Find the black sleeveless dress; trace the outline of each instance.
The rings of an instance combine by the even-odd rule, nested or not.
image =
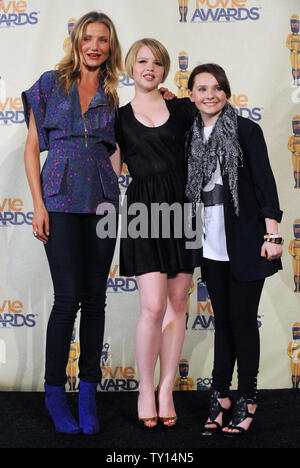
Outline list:
[[[132,178],[126,192],[126,203],[128,211],[133,203],[142,203],[148,208],[148,237],[141,237],[134,238],[122,235],[120,245],[120,258],[119,271],[122,276],[131,276],[158,271],[162,273],[175,274],[179,272],[192,272],[195,267],[200,265],[200,249],[186,249],[186,241],[192,241],[185,237],[184,218],[182,214],[182,237],[178,236],[178,220],[175,228],[173,211],[170,209],[170,232],[163,231],[161,217],[157,233],[157,223],[155,223],[155,234],[151,236],[151,207],[155,204],[166,203],[170,205],[175,204],[183,207],[188,201],[185,195],[186,173],[186,163],[184,151],[184,144],[185,134],[192,124],[196,111],[194,106],[189,99],[174,99],[166,102],[170,114],[168,120],[162,125],[158,127],[149,127],[144,125],[136,119],[130,103],[120,108],[117,113],[116,124],[116,139],[121,149],[122,155]],[[123,210],[121,220],[123,234],[124,222],[128,227],[135,216],[131,214],[124,216]]]

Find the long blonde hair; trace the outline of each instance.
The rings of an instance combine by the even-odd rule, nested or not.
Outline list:
[[[70,87],[76,80],[80,78],[83,64],[80,44],[82,39],[85,26],[91,23],[98,22],[103,24],[109,29],[110,35],[110,51],[108,59],[102,65],[99,72],[104,77],[104,91],[108,98],[111,105],[116,107],[118,100],[116,89],[119,80],[118,71],[123,72],[122,56],[121,49],[115,27],[113,23],[108,16],[101,12],[93,11],[81,17],[76,23],[71,33],[69,48],[64,58],[58,64],[56,68],[58,70],[60,78],[60,83],[63,87],[66,94],[69,92]]]

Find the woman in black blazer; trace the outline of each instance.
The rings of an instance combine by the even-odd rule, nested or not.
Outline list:
[[[259,365],[259,334],[257,320],[258,307],[265,278],[281,270],[282,238],[278,232],[278,224],[282,217],[274,178],[269,162],[264,136],[258,124],[239,116],[228,102],[231,94],[229,82],[223,69],[215,64],[205,64],[194,68],[189,80],[190,97],[199,111],[187,138],[188,177],[186,194],[194,204],[203,203],[203,256],[202,273],[207,285],[215,316],[215,336],[213,378],[210,411],[203,433],[207,435],[222,430],[223,434],[233,436],[244,434],[249,428],[257,407],[257,377]],[[238,370],[238,397],[234,406],[228,396],[235,362]],[[225,423],[231,409],[232,417]]]

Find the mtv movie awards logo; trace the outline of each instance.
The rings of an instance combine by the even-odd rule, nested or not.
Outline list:
[[[0,201],[0,227],[18,226],[26,224],[31,226],[33,217],[33,212],[24,212],[24,203],[22,199],[18,198],[5,198]]]
[[[136,390],[138,386],[138,382],[136,379],[136,369],[131,366],[125,366],[118,365],[114,366],[112,363],[110,347],[110,343],[104,343],[102,349],[100,364],[102,379],[99,385],[100,391],[121,391],[119,390],[129,391]],[[68,363],[66,368],[66,372],[70,391],[75,391],[79,389],[78,367],[78,363],[80,355],[80,344],[76,339],[76,325],[74,328],[70,347]]]
[[[131,292],[135,292],[137,289],[137,283],[135,278],[131,277],[123,277],[118,275],[118,273],[119,265],[117,264],[113,266],[112,266],[109,272],[109,276],[107,282],[107,293],[114,293]]]
[[[127,166],[125,163],[123,163],[122,170],[119,180],[119,187],[122,192],[122,189],[127,189],[128,186],[131,181],[131,177]]]
[[[119,73],[119,87],[130,87],[134,86],[134,82],[127,73]]]
[[[291,373],[292,385],[294,389],[299,389],[300,385],[300,322],[295,322],[292,327],[292,342],[291,340],[288,346],[287,353],[290,359],[290,365]]]
[[[25,327],[23,326],[30,327],[35,327],[35,315],[31,314],[25,315],[23,308],[23,304],[20,300],[2,299],[0,301],[0,328],[6,328]]]
[[[189,313],[187,310],[187,327],[194,331],[195,330],[214,330],[214,316],[212,307],[208,291],[206,285],[202,280],[202,278],[198,278],[197,281],[196,291],[197,295],[197,312],[196,317],[190,320]],[[193,285],[189,293],[192,295],[194,288]],[[189,321],[190,323],[190,328],[189,325]]]
[[[189,306],[187,312],[187,324],[186,328],[195,331],[214,331],[215,327],[215,320],[214,313],[206,283],[205,283],[200,276],[197,280],[196,295],[197,293],[197,308],[196,317],[191,320],[190,316]],[[262,325],[262,315],[258,315],[257,322],[259,329]],[[194,287],[192,287],[189,294],[193,294]]]
[[[290,32],[286,39],[286,46],[290,52],[290,59],[292,76],[293,80],[292,85],[298,87],[296,86],[300,86],[300,33],[299,35],[300,29],[300,20],[298,14],[293,14],[290,19]]]
[[[22,103],[21,98],[17,97],[6,97],[5,93],[1,93],[0,98],[0,126],[6,126],[18,124],[21,124],[25,122],[23,106]]]
[[[128,366],[124,367],[119,365],[117,366],[113,366],[111,360],[111,352],[109,351],[110,347],[109,343],[104,343],[102,351],[101,359],[101,363],[102,379],[100,384],[99,384],[102,391],[108,391],[112,390],[117,391],[121,390],[128,391],[132,391],[138,389],[138,382],[136,379],[136,370],[133,366]]]
[[[289,244],[288,251],[292,258],[292,265],[294,285],[295,286],[294,291],[296,293],[300,293],[300,218],[296,218],[293,223],[293,239],[291,239]]]
[[[290,64],[292,77],[292,81],[291,86],[297,88],[292,91],[291,98],[293,103],[297,105],[300,101],[300,20],[299,15],[295,13],[290,18],[290,32],[286,39],[286,46],[289,50],[290,60]]]
[[[192,377],[189,376],[189,368],[190,368],[188,359],[182,358],[179,363],[179,375],[176,379],[174,385],[174,390],[181,391],[185,391],[198,390],[196,391],[204,390],[208,390],[211,386],[212,382],[212,378],[204,377],[197,377],[196,385]]]
[[[179,8],[179,22],[186,23],[188,20],[192,23],[208,23],[212,22],[217,23],[229,23],[239,21],[244,21],[249,20],[256,21],[260,19],[260,8],[251,6],[249,0],[178,0]]]
[[[21,0],[19,1],[0,1],[0,28],[8,28],[27,25],[34,25],[38,23],[38,11],[30,11],[28,7],[28,2]]]
[[[254,121],[260,121],[262,117],[262,112],[263,108],[259,107],[250,107],[249,102],[248,96],[245,94],[233,94],[230,99],[230,102],[235,109],[236,113],[241,116],[247,118],[248,118]]]

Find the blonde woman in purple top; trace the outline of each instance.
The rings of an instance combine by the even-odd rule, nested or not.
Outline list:
[[[99,431],[95,398],[98,383],[101,379],[100,360],[104,329],[107,278],[115,246],[115,238],[98,239],[95,228],[101,216],[95,213],[99,204],[108,203],[117,207],[119,195],[118,181],[121,165],[119,153],[115,143],[114,130],[117,95],[118,71],[122,69],[121,52],[117,35],[112,21],[103,13],[91,12],[79,19],[72,32],[70,49],[55,71],[45,72],[30,89],[22,94],[28,133],[25,150],[25,166],[34,206],[33,235],[44,243],[54,287],[54,305],[49,319],[47,332],[45,383],[46,405],[58,432],[92,434]],[[81,312],[80,326],[79,395],[79,424],[73,417],[66,403],[65,386],[67,380],[66,367],[74,322],[79,308]],[[48,149],[48,155],[40,176],[40,152]]]

